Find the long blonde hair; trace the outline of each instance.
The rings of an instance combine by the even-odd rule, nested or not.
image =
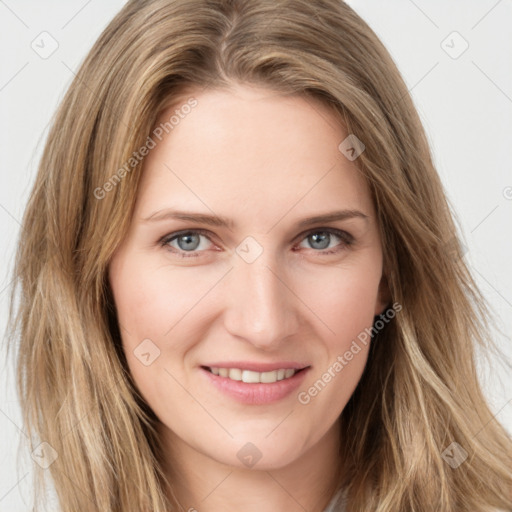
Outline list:
[[[341,416],[343,477],[338,486],[346,488],[350,512],[488,511],[494,508],[512,509],[511,440],[487,406],[475,372],[475,347],[492,347],[488,309],[464,262],[453,216],[433,164],[426,136],[403,79],[377,36],[351,8],[339,0],[130,0],[103,32],[81,66],[54,118],[22,224],[11,301],[11,339],[19,339],[17,376],[24,420],[30,434],[49,444],[58,456],[46,471],[36,465],[38,490],[50,472],[63,511],[129,512],[181,510],[164,475],[154,414],[138,395],[127,368],[107,276],[108,263],[129,224],[143,164],[133,165],[99,197],[97,190],[105,185],[147,140],[159,112],[190,86],[228,88],[232,82],[259,84],[274,90],[318,99],[330,106],[346,129],[364,142],[365,150],[356,162],[367,180],[377,210],[386,276],[392,298],[403,310],[374,337],[363,377]],[[442,453],[453,444],[469,458],[453,469]],[[19,307],[12,306],[19,290]]]

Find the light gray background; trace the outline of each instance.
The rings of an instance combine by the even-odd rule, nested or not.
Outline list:
[[[512,305],[512,229],[512,30],[512,2],[505,0],[458,1],[394,0],[383,3],[376,0],[350,0],[349,4],[367,21],[391,52],[410,89],[427,131],[441,177],[462,229],[467,251],[465,257],[477,281],[496,314],[505,337],[494,334],[500,345],[511,359]],[[0,0],[0,87],[1,151],[0,224],[1,228],[0,323],[3,332],[6,323],[8,290],[19,223],[33,182],[50,120],[78,65],[108,22],[125,2],[121,0],[44,0]],[[26,438],[20,416],[13,379],[12,361],[5,367],[2,360],[0,386],[0,512],[28,511],[31,507],[31,473],[29,452],[24,452],[21,466],[15,463],[19,441]],[[480,358],[480,371],[485,393],[497,418],[512,433],[512,377],[497,358],[489,369]],[[56,51],[45,60],[30,45],[39,45],[40,52],[51,50],[50,36],[39,36],[45,30],[59,43]],[[464,47],[464,39],[470,47],[458,57]]]

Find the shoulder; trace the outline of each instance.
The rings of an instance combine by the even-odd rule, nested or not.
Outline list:
[[[340,488],[335,494],[328,505],[323,512],[346,512],[346,489]]]

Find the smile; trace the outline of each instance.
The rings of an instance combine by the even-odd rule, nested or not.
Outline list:
[[[241,381],[245,383],[274,383],[294,376],[300,370],[292,369],[280,369],[264,372],[259,372],[248,370],[244,370],[237,368],[230,368],[206,367],[209,371],[215,375],[237,381]]]
[[[200,372],[209,384],[218,390],[221,394],[241,403],[249,405],[261,405],[275,403],[289,396],[300,386],[311,367],[297,368],[281,368],[260,372],[252,370],[237,368],[229,368],[217,366],[200,366]]]

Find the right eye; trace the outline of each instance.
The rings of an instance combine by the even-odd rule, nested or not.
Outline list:
[[[200,252],[204,252],[206,243],[201,243],[201,237],[211,241],[208,236],[208,232],[204,230],[187,230],[169,234],[162,238],[160,242],[161,246],[168,248],[173,253],[180,257],[186,258],[189,257],[198,257]]]

